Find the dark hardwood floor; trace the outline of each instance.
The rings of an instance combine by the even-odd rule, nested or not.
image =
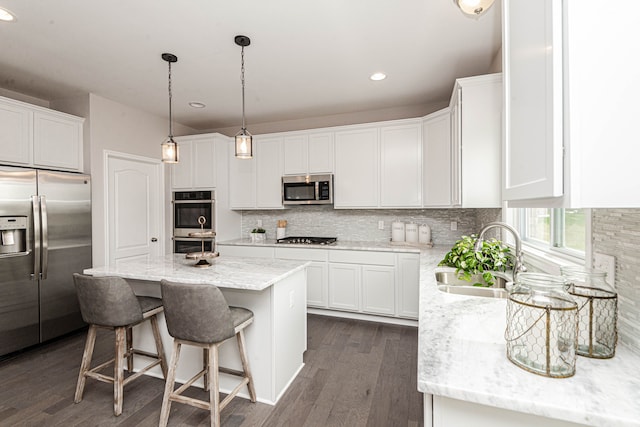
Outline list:
[[[242,398],[236,398],[222,412],[222,424],[226,427],[271,426],[349,426],[393,427],[422,425],[422,398],[417,389],[417,328],[313,315],[308,315],[308,349],[305,355],[305,367],[276,406],[250,402]],[[161,379],[143,376],[125,387],[123,414],[118,417],[113,416],[111,384],[88,380],[82,403],[74,404],[73,398],[85,337],[84,331],[0,361],[0,426],[158,426],[164,383]],[[169,426],[208,426],[208,412],[174,402],[171,409]],[[110,359],[113,349],[113,334],[107,331],[99,331],[94,358],[96,362]],[[206,394],[199,389],[191,389],[191,396],[206,399]]]

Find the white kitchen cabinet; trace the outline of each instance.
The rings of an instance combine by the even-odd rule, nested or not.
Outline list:
[[[230,163],[230,175],[229,179],[230,189],[230,201],[231,209],[282,209],[281,185],[282,169],[281,153],[282,137],[264,137],[254,136],[254,155],[252,159],[237,159],[232,151]]]
[[[502,74],[493,74],[457,79],[454,88],[450,105],[451,117],[452,159],[452,205],[467,208],[501,208],[501,182],[502,100]]]
[[[175,138],[179,148],[179,163],[173,164],[171,166],[172,185],[173,189],[183,189],[212,188],[216,188],[215,150],[216,140],[224,140],[228,138],[219,135],[209,135]]]
[[[29,165],[31,161],[31,155],[33,135],[33,119],[32,110],[16,102],[12,102],[4,98],[0,98],[0,128],[3,132],[0,132],[0,161],[13,164],[25,165]]]
[[[327,262],[328,258],[327,250],[323,249],[309,248],[302,248],[276,247],[274,256],[278,259],[298,260],[311,261],[311,265],[307,266],[307,304],[309,307],[322,308],[327,308],[328,304],[328,266]]]
[[[329,308],[334,309],[352,311],[360,311],[361,268],[357,265],[349,264],[329,264]]]
[[[640,97],[640,64],[628,52],[636,52],[640,31],[634,18],[640,11],[640,2],[625,2],[624,13],[616,2],[580,2],[544,0],[532,4],[523,0],[504,1],[503,64],[505,80],[505,179],[504,198],[510,206],[533,207],[640,207],[637,172],[637,142],[640,138],[640,129],[637,125],[637,101]],[[598,22],[598,31],[593,30],[593,22]]]
[[[333,174],[333,132],[306,132],[304,133],[295,133],[291,135],[285,135],[283,140],[284,175]]]
[[[423,117],[422,140],[423,147],[422,166],[423,176],[422,185],[423,193],[422,198],[424,207],[450,207],[452,203],[452,179],[451,142],[451,115],[449,107]]]
[[[396,269],[397,275],[396,287],[397,291],[397,312],[398,316],[414,319],[417,319],[419,314],[419,296],[420,274],[420,254],[397,254],[397,265]]]
[[[367,265],[361,267],[362,293],[362,311],[368,313],[374,314],[395,315],[395,295],[396,291],[395,274],[395,268],[388,266],[375,266]]]
[[[0,97],[0,125],[3,131],[0,137],[0,162],[25,166],[75,171],[83,171],[83,118],[78,117],[6,98]]]
[[[410,207],[420,207],[422,203],[422,127],[420,122],[416,121],[415,123],[401,125],[383,126],[380,130],[380,207],[385,208]]]
[[[376,208],[379,204],[378,178],[379,170],[378,127],[366,127],[335,132],[335,166],[334,189],[334,208]]]

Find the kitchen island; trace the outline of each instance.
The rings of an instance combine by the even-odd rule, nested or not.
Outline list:
[[[118,276],[128,280],[138,295],[160,297],[160,280],[165,280],[188,283],[211,284],[219,287],[230,305],[248,308],[254,312],[254,322],[245,330],[248,356],[254,379],[258,401],[270,404],[276,403],[303,366],[303,354],[306,349],[306,268],[308,262],[220,256],[209,261],[213,266],[206,268],[193,267],[196,261],[185,259],[184,255],[173,254],[146,260],[126,260],[110,266],[87,269],[84,273],[96,276]],[[185,382],[202,368],[202,350],[185,345],[182,350],[176,377],[178,382]],[[240,359],[234,339],[220,348],[221,365],[235,369],[241,369]],[[134,345],[144,350],[153,351],[154,343],[150,326],[145,323],[136,327],[134,334]],[[220,390],[225,394],[234,388],[237,380],[233,377],[220,374]],[[161,332],[166,354],[170,355],[172,340],[161,315]],[[149,373],[161,378],[161,370],[157,367]],[[238,395],[249,398],[245,390]],[[144,365],[135,363],[134,370]]]
[[[504,332],[506,324],[506,300],[448,294],[438,291],[434,273],[447,250],[437,248],[422,251],[421,258],[418,375],[418,388],[424,395],[425,427],[455,426],[466,425],[500,427],[505,426],[574,426],[578,425],[599,426],[640,426],[640,356],[618,342],[615,358],[599,360],[579,356],[576,363],[576,373],[573,377],[562,379],[549,378],[530,373],[516,366],[507,359]]]

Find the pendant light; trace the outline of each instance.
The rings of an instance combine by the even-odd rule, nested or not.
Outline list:
[[[161,56],[163,60],[167,61],[168,65],[168,83],[169,105],[169,134],[166,140],[162,144],[162,161],[166,163],[178,163],[178,144],[173,140],[172,123],[172,101],[171,78],[171,64],[177,62],[178,58],[174,55],[169,53],[163,53]]]
[[[459,7],[464,14],[471,17],[478,17],[484,14],[493,4],[495,0],[453,0],[455,4]]]
[[[235,43],[241,47],[241,72],[242,94],[242,128],[235,136],[235,156],[240,159],[248,159],[252,158],[252,135],[246,130],[245,119],[245,89],[244,66],[244,47],[249,46],[250,44],[250,38],[242,35],[237,35],[235,38]]]

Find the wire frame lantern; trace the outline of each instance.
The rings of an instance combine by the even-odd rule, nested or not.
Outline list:
[[[252,135],[246,130],[245,115],[245,78],[244,55],[244,48],[250,45],[250,38],[242,35],[235,36],[235,43],[241,47],[241,73],[242,95],[242,126],[240,131],[235,136],[235,157],[241,159],[251,159],[253,155]]]

